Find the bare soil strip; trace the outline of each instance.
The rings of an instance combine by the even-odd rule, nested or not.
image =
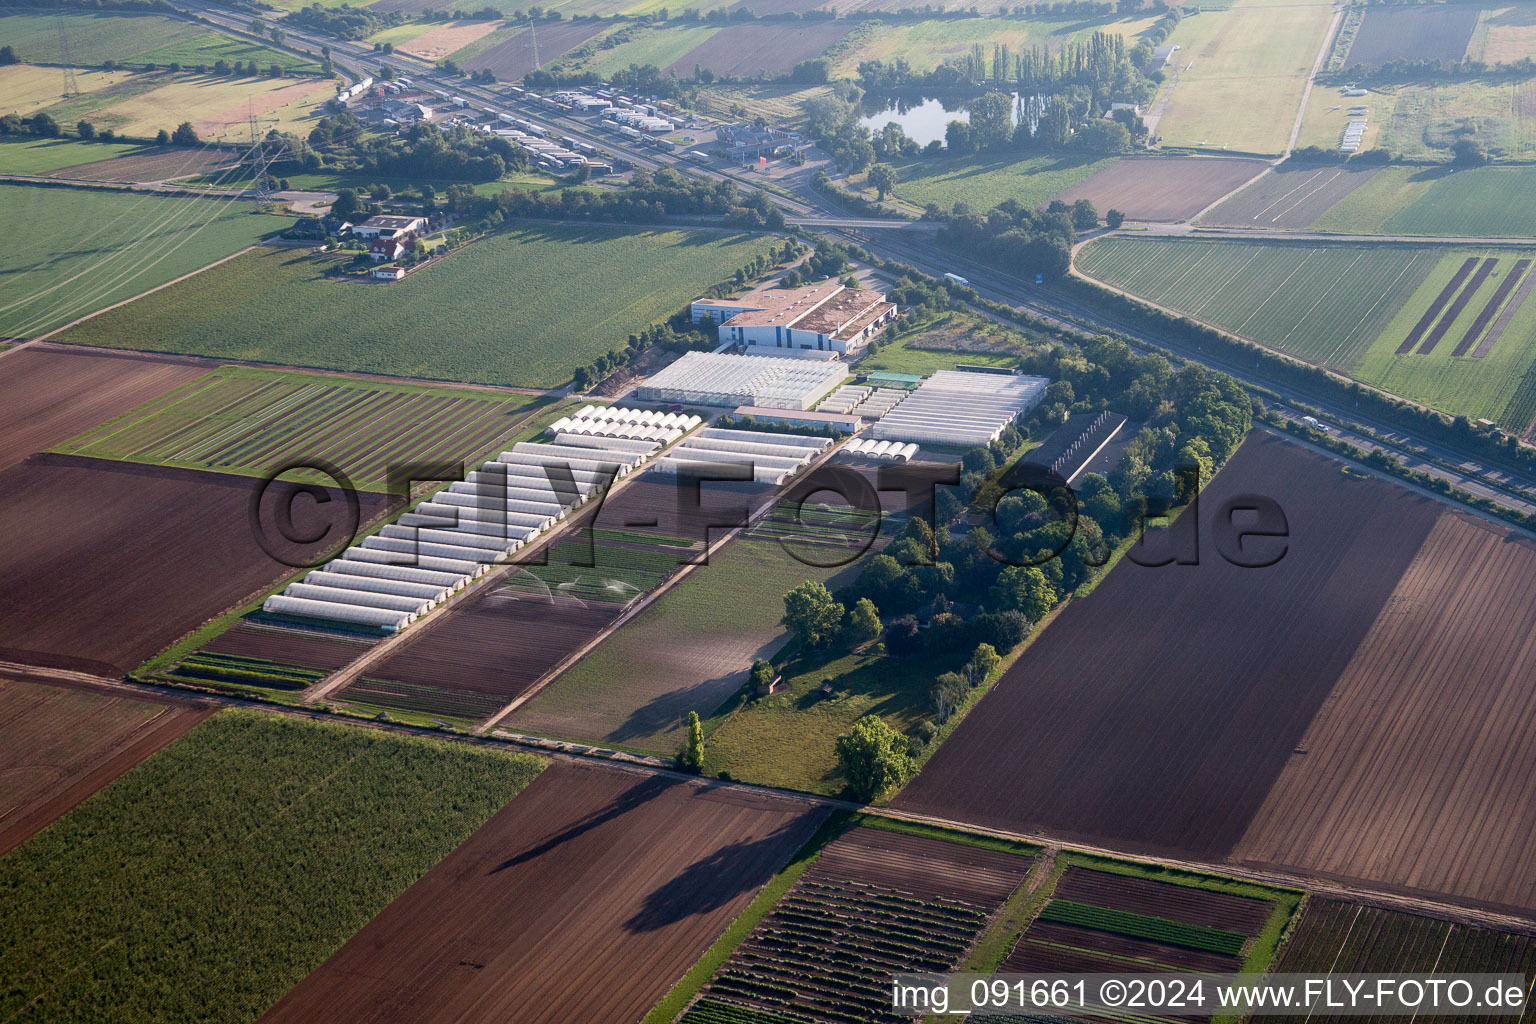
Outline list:
[[[1530,259],[1523,259],[1516,262],[1510,273],[1501,282],[1474,322],[1453,351],[1453,356],[1464,356],[1478,340],[1517,283],[1521,280],[1532,262]]]
[[[1536,280],[1536,275],[1527,275],[1516,293],[1495,322],[1491,330],[1473,353],[1473,358],[1481,358],[1489,355],[1529,295]]]
[[[1412,351],[1420,338],[1477,263],[1477,257],[1468,257],[1417,322],[1407,337],[1396,350],[1396,354],[1403,355]]]
[[[1473,297],[1479,290],[1498,262],[1498,258],[1489,258],[1484,260],[1429,335],[1418,348],[1418,355],[1429,355],[1442,339]]]

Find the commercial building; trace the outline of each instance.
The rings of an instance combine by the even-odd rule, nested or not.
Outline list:
[[[380,237],[387,239],[422,233],[426,230],[428,222],[425,217],[378,215],[370,218],[352,227],[352,236],[365,240]]]
[[[635,388],[634,395],[638,400],[699,405],[736,407],[745,405],[776,409],[809,410],[850,376],[843,363],[766,356],[689,352]]]
[[[977,448],[994,442],[1005,428],[1040,402],[1049,383],[1045,377],[959,371],[940,371],[932,376],[870,428],[874,439]]]
[[[885,294],[860,288],[851,288],[832,278],[823,282],[797,288],[760,287],[736,299],[700,299],[691,304],[691,320],[698,324],[707,317],[717,323],[720,342],[742,347],[748,353],[823,359],[860,355],[880,328],[895,318],[899,309],[887,300]]]

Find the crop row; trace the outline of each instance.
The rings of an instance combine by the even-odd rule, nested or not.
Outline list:
[[[338,695],[340,699],[387,705],[394,708],[428,714],[473,719],[484,718],[498,710],[505,704],[504,699],[496,695],[444,689],[428,685],[365,677],[348,686]]]
[[[757,1010],[715,999],[704,999],[694,1004],[682,1019],[681,1024],[810,1024],[806,1019]]]
[[[1052,900],[1041,913],[1040,920],[1071,925],[1228,955],[1239,955],[1249,936],[1234,932],[1118,910],[1088,905],[1067,900]]]
[[[162,674],[167,680],[217,688],[217,684],[226,683],[272,689],[297,690],[306,688],[325,674],[320,671],[270,660],[209,652],[201,652],[187,656],[172,671]]]

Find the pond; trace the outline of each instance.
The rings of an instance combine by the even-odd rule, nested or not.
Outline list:
[[[954,97],[867,97],[859,123],[874,132],[882,130],[888,123],[896,122],[907,136],[924,147],[933,140],[943,141],[948,123],[955,120],[968,122],[968,98]],[[1014,122],[1018,123],[1017,94],[1014,94]]]

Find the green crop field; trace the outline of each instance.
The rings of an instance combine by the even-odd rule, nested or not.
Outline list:
[[[1030,207],[1043,204],[1054,195],[1083,181],[1112,164],[1115,158],[1072,155],[991,158],[981,155],[951,157],[920,157],[902,161],[896,165],[898,180],[894,195],[920,206],[932,203],[947,211],[957,202],[965,202],[976,212],[983,213],[1010,198]]]
[[[11,45],[20,60],[37,63],[61,63],[60,18],[72,60],[82,65],[100,65],[107,61],[166,64],[178,61],[184,64],[213,63],[219,59],[257,60],[263,68],[274,62],[288,68],[317,68],[316,63],[302,57],[229,37],[201,26],[157,15],[18,13],[0,15],[0,45]]]
[[[614,348],[622,348],[629,334],[668,317],[707,288],[769,248],[772,238],[716,232],[655,231],[593,226],[517,226],[473,244],[401,282],[387,285],[325,277],[331,261],[293,250],[262,249],[67,331],[61,341],[434,379],[550,388],[570,378],[571,370]]]
[[[392,462],[464,460],[469,465],[520,431],[535,409],[531,396],[447,387],[433,387],[227,366],[61,446],[56,450],[91,457],[261,476],[298,459],[321,458],[340,468],[360,488],[383,491]]]
[[[32,137],[0,139],[0,174],[39,175],[80,164],[143,153],[156,148],[139,143],[99,142],[83,142],[71,139],[44,139]]]
[[[1179,70],[1177,84],[1164,87],[1167,105],[1156,129],[1166,146],[1191,146],[1278,155],[1285,149],[1312,67],[1331,23],[1332,7],[1318,3],[1289,5],[1239,2],[1228,8],[1209,9],[1183,19],[1166,41],[1181,47],[1173,56]]]
[[[1211,241],[1192,242],[1112,237],[1090,243],[1079,252],[1078,267],[1089,276],[1228,331],[1307,360],[1348,371],[1440,260],[1439,250],[1363,245],[1314,245]]]
[[[1536,191],[1536,167],[1521,165],[1498,165],[1476,168],[1395,166],[1384,167],[1363,185],[1346,196],[1310,226],[1315,230],[1392,235],[1435,235],[1485,237],[1536,237],[1536,206],[1525,199]]]
[[[718,25],[693,25],[679,28],[632,28],[630,41],[605,49],[599,49],[589,58],[578,63],[580,70],[606,76],[627,68],[632,64],[651,65],[664,69],[700,45],[721,29]],[[594,46],[600,41],[595,39],[591,41]]]
[[[1514,432],[1525,432],[1536,413],[1536,382],[1529,376],[1536,363],[1536,301],[1521,302],[1497,341],[1483,357],[1453,352],[1518,259],[1536,258],[1536,252],[1501,249],[1496,251],[1451,250],[1440,256],[1435,267],[1365,353],[1351,373],[1358,379],[1450,413],[1494,420]],[[1396,350],[1469,255],[1498,258],[1498,263],[1429,354],[1414,351],[1399,355]],[[1506,303],[1511,306],[1521,297],[1518,289]]]
[[[0,258],[0,337],[32,337],[60,327],[75,319],[158,286],[236,252],[284,229],[292,220],[254,213],[252,205],[201,199],[119,194],[0,184],[0,203],[11,223],[41,225],[44,229],[10,235]],[[140,339],[123,334],[113,342],[114,347],[136,348]]]
[[[0,1016],[34,1022],[253,1021],[531,781],[542,765],[531,756],[246,711],[228,711],[216,716],[136,768],[0,861]]]

